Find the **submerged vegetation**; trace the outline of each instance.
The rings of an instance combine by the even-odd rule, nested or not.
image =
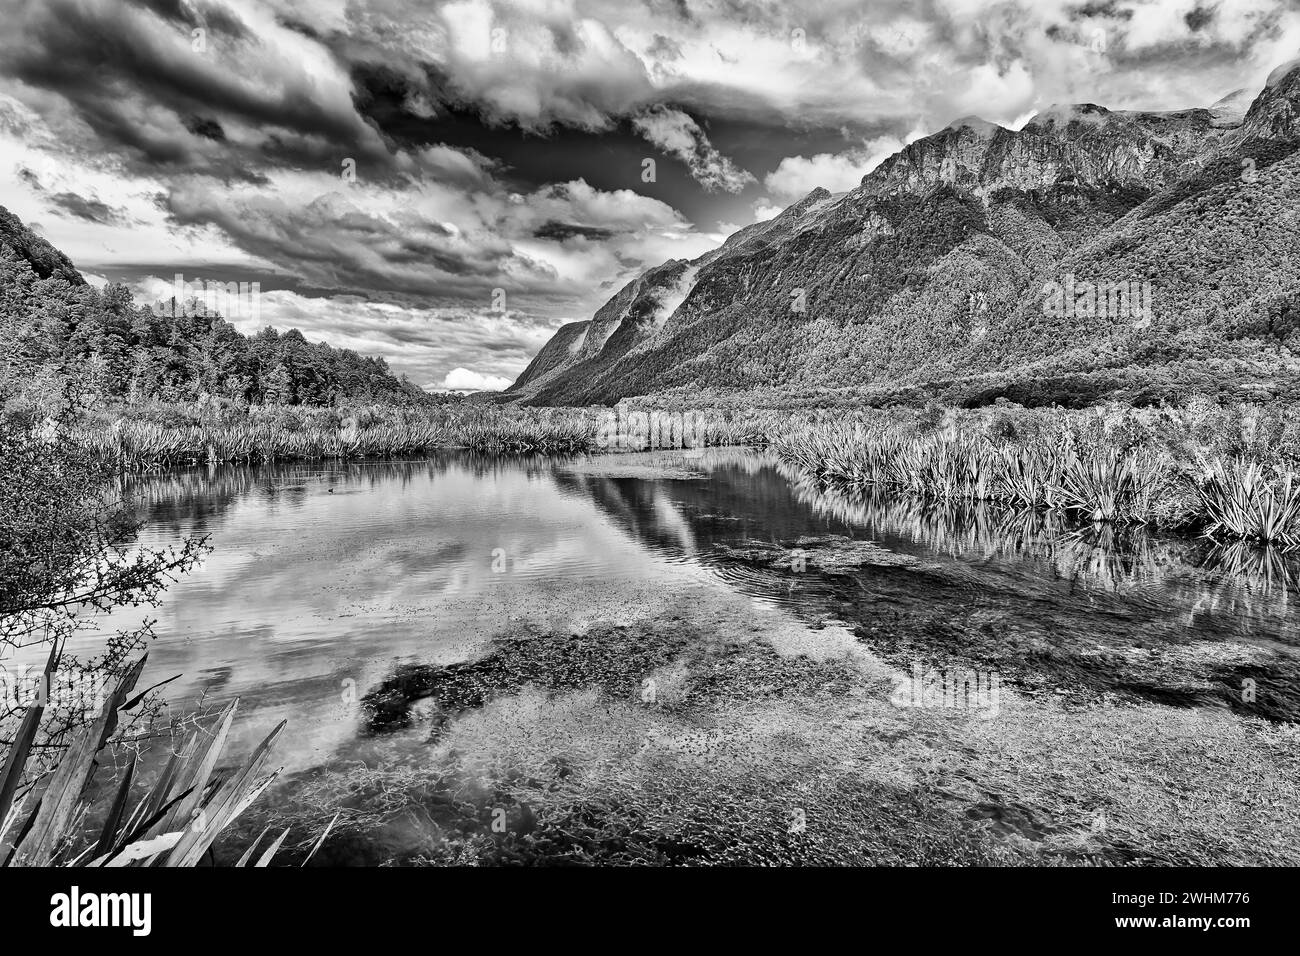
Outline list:
[[[819,653],[794,652],[785,620],[699,605],[689,593],[624,625],[603,623],[579,634],[520,627],[501,632],[472,661],[402,666],[365,701],[372,731],[388,744],[287,777],[278,801],[253,807],[232,840],[299,821],[311,829],[338,820],[320,860],[332,865],[927,865],[1176,864],[1289,862],[1295,858],[1295,727],[1232,715],[1217,707],[1177,709],[1093,699],[1086,708],[1053,692],[1003,685],[995,720],[970,707],[906,706],[891,701],[900,680],[875,654],[913,632],[918,621],[873,609],[853,628],[828,622],[816,632]],[[1106,660],[1118,680],[1148,675],[1167,660],[1143,664],[1141,657]],[[981,637],[975,622],[961,619],[945,631],[947,648],[963,648]],[[1170,680],[1199,686],[1207,664],[1185,654]],[[914,661],[923,649],[907,645],[901,655]],[[1280,834],[1276,841],[1249,838],[1264,831]]]

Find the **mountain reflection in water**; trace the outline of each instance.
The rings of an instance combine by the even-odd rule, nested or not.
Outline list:
[[[209,534],[213,550],[200,569],[170,589],[159,609],[147,680],[184,675],[167,689],[177,703],[241,697],[241,725],[249,738],[283,717],[295,728],[290,765],[309,766],[355,741],[358,721],[346,702],[387,679],[401,662],[445,664],[476,657],[495,635],[522,624],[556,633],[625,617],[677,593],[738,593],[814,628],[830,618],[857,628],[858,639],[906,670],[912,661],[970,660],[1049,688],[1054,682],[1182,704],[1208,702],[1275,717],[1294,709],[1296,564],[1287,555],[1245,547],[1223,548],[1195,538],[1151,535],[1139,528],[1069,527],[1056,515],[838,493],[814,486],[754,449],[712,449],[610,456],[500,458],[456,451],[411,461],[227,466],[173,472],[134,480],[147,545],[165,545],[185,534]],[[920,559],[914,567],[866,568],[848,575],[793,574],[729,558],[718,547],[830,534],[866,539]],[[1244,674],[1278,687],[1265,712],[1231,699]],[[116,612],[71,649],[86,654],[115,627],[140,618],[138,609]],[[1174,655],[1195,649],[1195,667]],[[1236,648],[1219,661],[1213,646]]]

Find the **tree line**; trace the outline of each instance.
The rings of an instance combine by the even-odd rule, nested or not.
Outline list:
[[[25,380],[47,375],[106,399],[129,403],[194,401],[206,397],[227,399],[239,404],[332,405],[345,400],[407,405],[437,401],[404,376],[394,376],[383,359],[307,340],[300,331],[266,328],[251,336],[242,334],[220,315],[197,302],[167,303],[162,310],[138,305],[125,285],[113,284],[97,289],[57,271],[42,278],[25,257],[7,243],[0,243],[0,364],[7,376]]]

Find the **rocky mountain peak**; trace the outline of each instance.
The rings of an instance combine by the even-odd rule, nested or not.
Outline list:
[[[1051,129],[1059,127],[1064,129],[1074,124],[1087,124],[1093,126],[1103,126],[1112,115],[1112,111],[1092,103],[1080,103],[1078,104],[1053,104],[1035,114],[1025,125],[1024,129]]]
[[[1019,131],[972,119],[959,120],[933,135],[914,141],[863,178],[862,187],[877,195],[920,194],[945,184],[984,197],[1005,189],[1049,189],[1063,183],[1086,188],[1131,188],[1150,190],[1167,184],[1204,150],[1209,139],[1218,134],[1208,109],[1168,113],[1115,112],[1091,103],[1053,105],[1039,112]]]
[[[1005,128],[975,115],[970,115],[954,120],[944,130],[965,130],[975,135],[990,137],[1001,131],[1005,133]]]
[[[692,263],[674,262],[646,271],[609,301],[586,326],[567,325],[512,390],[528,401],[580,404],[686,385],[727,388],[778,386],[845,387],[881,382],[922,384],[1052,365],[1080,375],[1062,348],[1073,348],[1090,369],[1096,346],[1117,333],[1077,315],[1055,326],[1044,318],[1038,290],[1064,273],[1148,282],[1156,291],[1152,312],[1195,332],[1187,341],[1254,336],[1252,321],[1283,329],[1290,275],[1285,249],[1295,247],[1285,212],[1300,207],[1294,166],[1300,139],[1300,60],[1274,72],[1257,97],[1236,90],[1209,107],[1170,111],[1113,110],[1091,103],[1049,105],[1017,131],[969,115],[909,144],[863,177],[858,187],[842,195],[816,188],[772,219],[749,225]],[[1200,329],[1209,315],[1224,328]]]
[[[1249,136],[1273,139],[1300,137],[1300,58],[1280,66],[1271,72],[1263,90],[1251,105],[1242,127],[1242,132]]]

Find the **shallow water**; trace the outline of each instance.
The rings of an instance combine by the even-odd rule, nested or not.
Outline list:
[[[370,735],[357,703],[403,664],[449,664],[482,656],[493,638],[521,632],[572,633],[689,607],[691,616],[711,610],[743,630],[748,618],[787,621],[781,640],[814,650],[832,638],[824,622],[846,625],[868,649],[901,671],[958,662],[993,670],[1028,692],[1109,694],[1181,705],[1211,705],[1272,718],[1294,712],[1297,651],[1295,570],[1290,559],[1250,551],[1225,553],[1203,541],[1097,528],[1071,529],[1045,517],[968,506],[926,507],[914,502],[831,493],[800,480],[762,453],[742,448],[597,457],[496,459],[456,452],[413,461],[224,467],[170,473],[138,482],[146,545],[166,545],[188,534],[207,534],[213,549],[198,570],[170,589],[159,609],[145,685],[179,674],[166,693],[176,708],[241,699],[235,747],[243,750],[281,718],[289,723],[277,753],[289,773],[340,762],[406,759],[423,739],[419,727],[395,733],[388,745]],[[844,576],[780,571],[728,557],[716,546],[831,534],[867,540],[918,559],[912,567],[866,568]],[[136,609],[100,621],[73,649],[87,652],[112,629],[139,621]],[[1246,675],[1275,690],[1265,703],[1244,700],[1237,689]]]
[[[450,663],[520,619],[562,628],[634,604],[645,592],[715,581],[760,601],[815,614],[835,588],[816,575],[795,576],[724,559],[714,545],[832,533],[867,539],[923,560],[912,573],[863,574],[853,583],[866,599],[891,608],[1013,611],[1021,621],[1056,633],[1057,640],[1127,644],[1232,638],[1286,653],[1298,650],[1296,568],[1290,559],[1256,557],[1249,572],[1226,569],[1219,549],[1194,539],[1065,527],[1048,519],[967,505],[934,508],[911,500],[866,498],[816,489],[761,453],[741,448],[612,456],[499,459],[454,452],[419,461],[224,467],[177,472],[137,483],[147,525],[140,543],[161,547],[189,534],[207,534],[213,549],[201,569],[171,588],[159,610],[148,678],[181,673],[172,696],[242,697],[246,711],[267,707],[324,718],[319,700],[350,679],[363,686],[401,659]],[[80,643],[89,650],[106,630],[138,619],[139,611],[109,617]]]

